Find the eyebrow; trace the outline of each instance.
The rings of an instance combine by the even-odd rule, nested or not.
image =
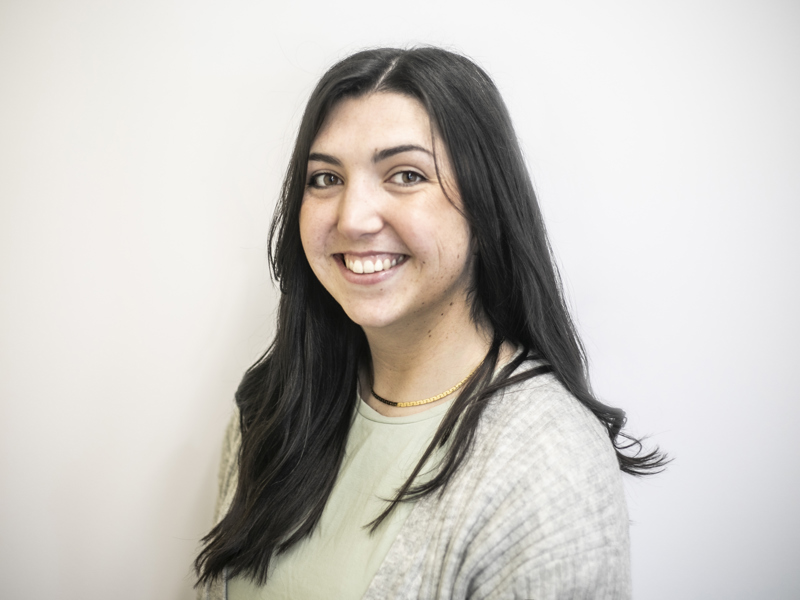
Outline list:
[[[401,153],[413,151],[417,151],[425,153],[431,156],[433,156],[432,152],[421,146],[411,144],[407,144],[385,149],[377,152],[373,156],[373,163],[377,163]]]
[[[433,156],[432,152],[424,147],[412,144],[406,144],[385,149],[375,152],[372,159],[373,163],[378,163],[398,154],[414,151],[422,152],[427,154]],[[325,153],[311,152],[308,157],[309,162],[313,161],[322,162],[342,167],[341,161],[334,156]]]
[[[334,156],[323,153],[318,153],[314,152],[309,154],[308,159],[309,162],[314,161],[323,162],[331,164],[337,166],[342,166],[341,161]]]

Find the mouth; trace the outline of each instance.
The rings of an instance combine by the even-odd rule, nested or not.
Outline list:
[[[337,255],[347,269],[352,272],[358,274],[369,274],[384,271],[388,271],[397,266],[403,263],[407,256],[402,254],[378,253],[379,254],[365,255],[343,254]]]

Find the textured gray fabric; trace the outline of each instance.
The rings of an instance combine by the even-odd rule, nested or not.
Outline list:
[[[218,488],[213,520],[214,525],[218,524],[230,507],[238,482],[238,454],[241,443],[241,434],[238,406],[229,420],[223,440],[220,463],[218,473]],[[217,579],[205,586],[197,589],[196,600],[225,600],[227,595],[226,578]]]
[[[512,387],[490,404],[480,422],[474,453],[441,496],[420,500],[408,519],[367,592],[365,599],[549,599],[630,599],[630,572],[628,520],[619,467],[607,434],[597,419],[549,374]]]
[[[442,494],[420,500],[399,533],[364,597],[368,600],[405,599],[526,599],[547,600],[588,599],[625,599],[631,596],[628,521],[620,473],[607,433],[598,420],[550,375],[544,375],[511,387],[491,401],[481,420],[473,453]],[[238,414],[233,418],[224,443],[216,523],[228,508],[236,485],[236,455],[239,443]],[[223,584],[205,591],[199,597],[217,600],[225,599]]]

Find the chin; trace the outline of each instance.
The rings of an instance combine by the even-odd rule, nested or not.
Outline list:
[[[377,315],[352,314],[348,314],[352,321],[364,329],[382,329],[392,325],[395,323],[391,319],[387,319]]]
[[[347,307],[344,311],[352,321],[364,329],[380,329],[392,326],[397,324],[399,319],[394,315],[387,314],[386,309],[376,308],[364,309],[363,307],[355,308]]]

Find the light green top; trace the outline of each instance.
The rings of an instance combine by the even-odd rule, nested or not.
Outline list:
[[[401,503],[372,535],[364,527],[381,513],[387,505],[386,499],[391,498],[411,473],[434,434],[449,406],[449,401],[417,414],[400,417],[384,417],[359,399],[358,409],[348,437],[345,457],[336,483],[322,515],[319,525],[312,535],[275,559],[266,585],[259,587],[243,576],[228,581],[228,600],[266,600],[359,599],[363,596],[412,508],[414,503]]]

